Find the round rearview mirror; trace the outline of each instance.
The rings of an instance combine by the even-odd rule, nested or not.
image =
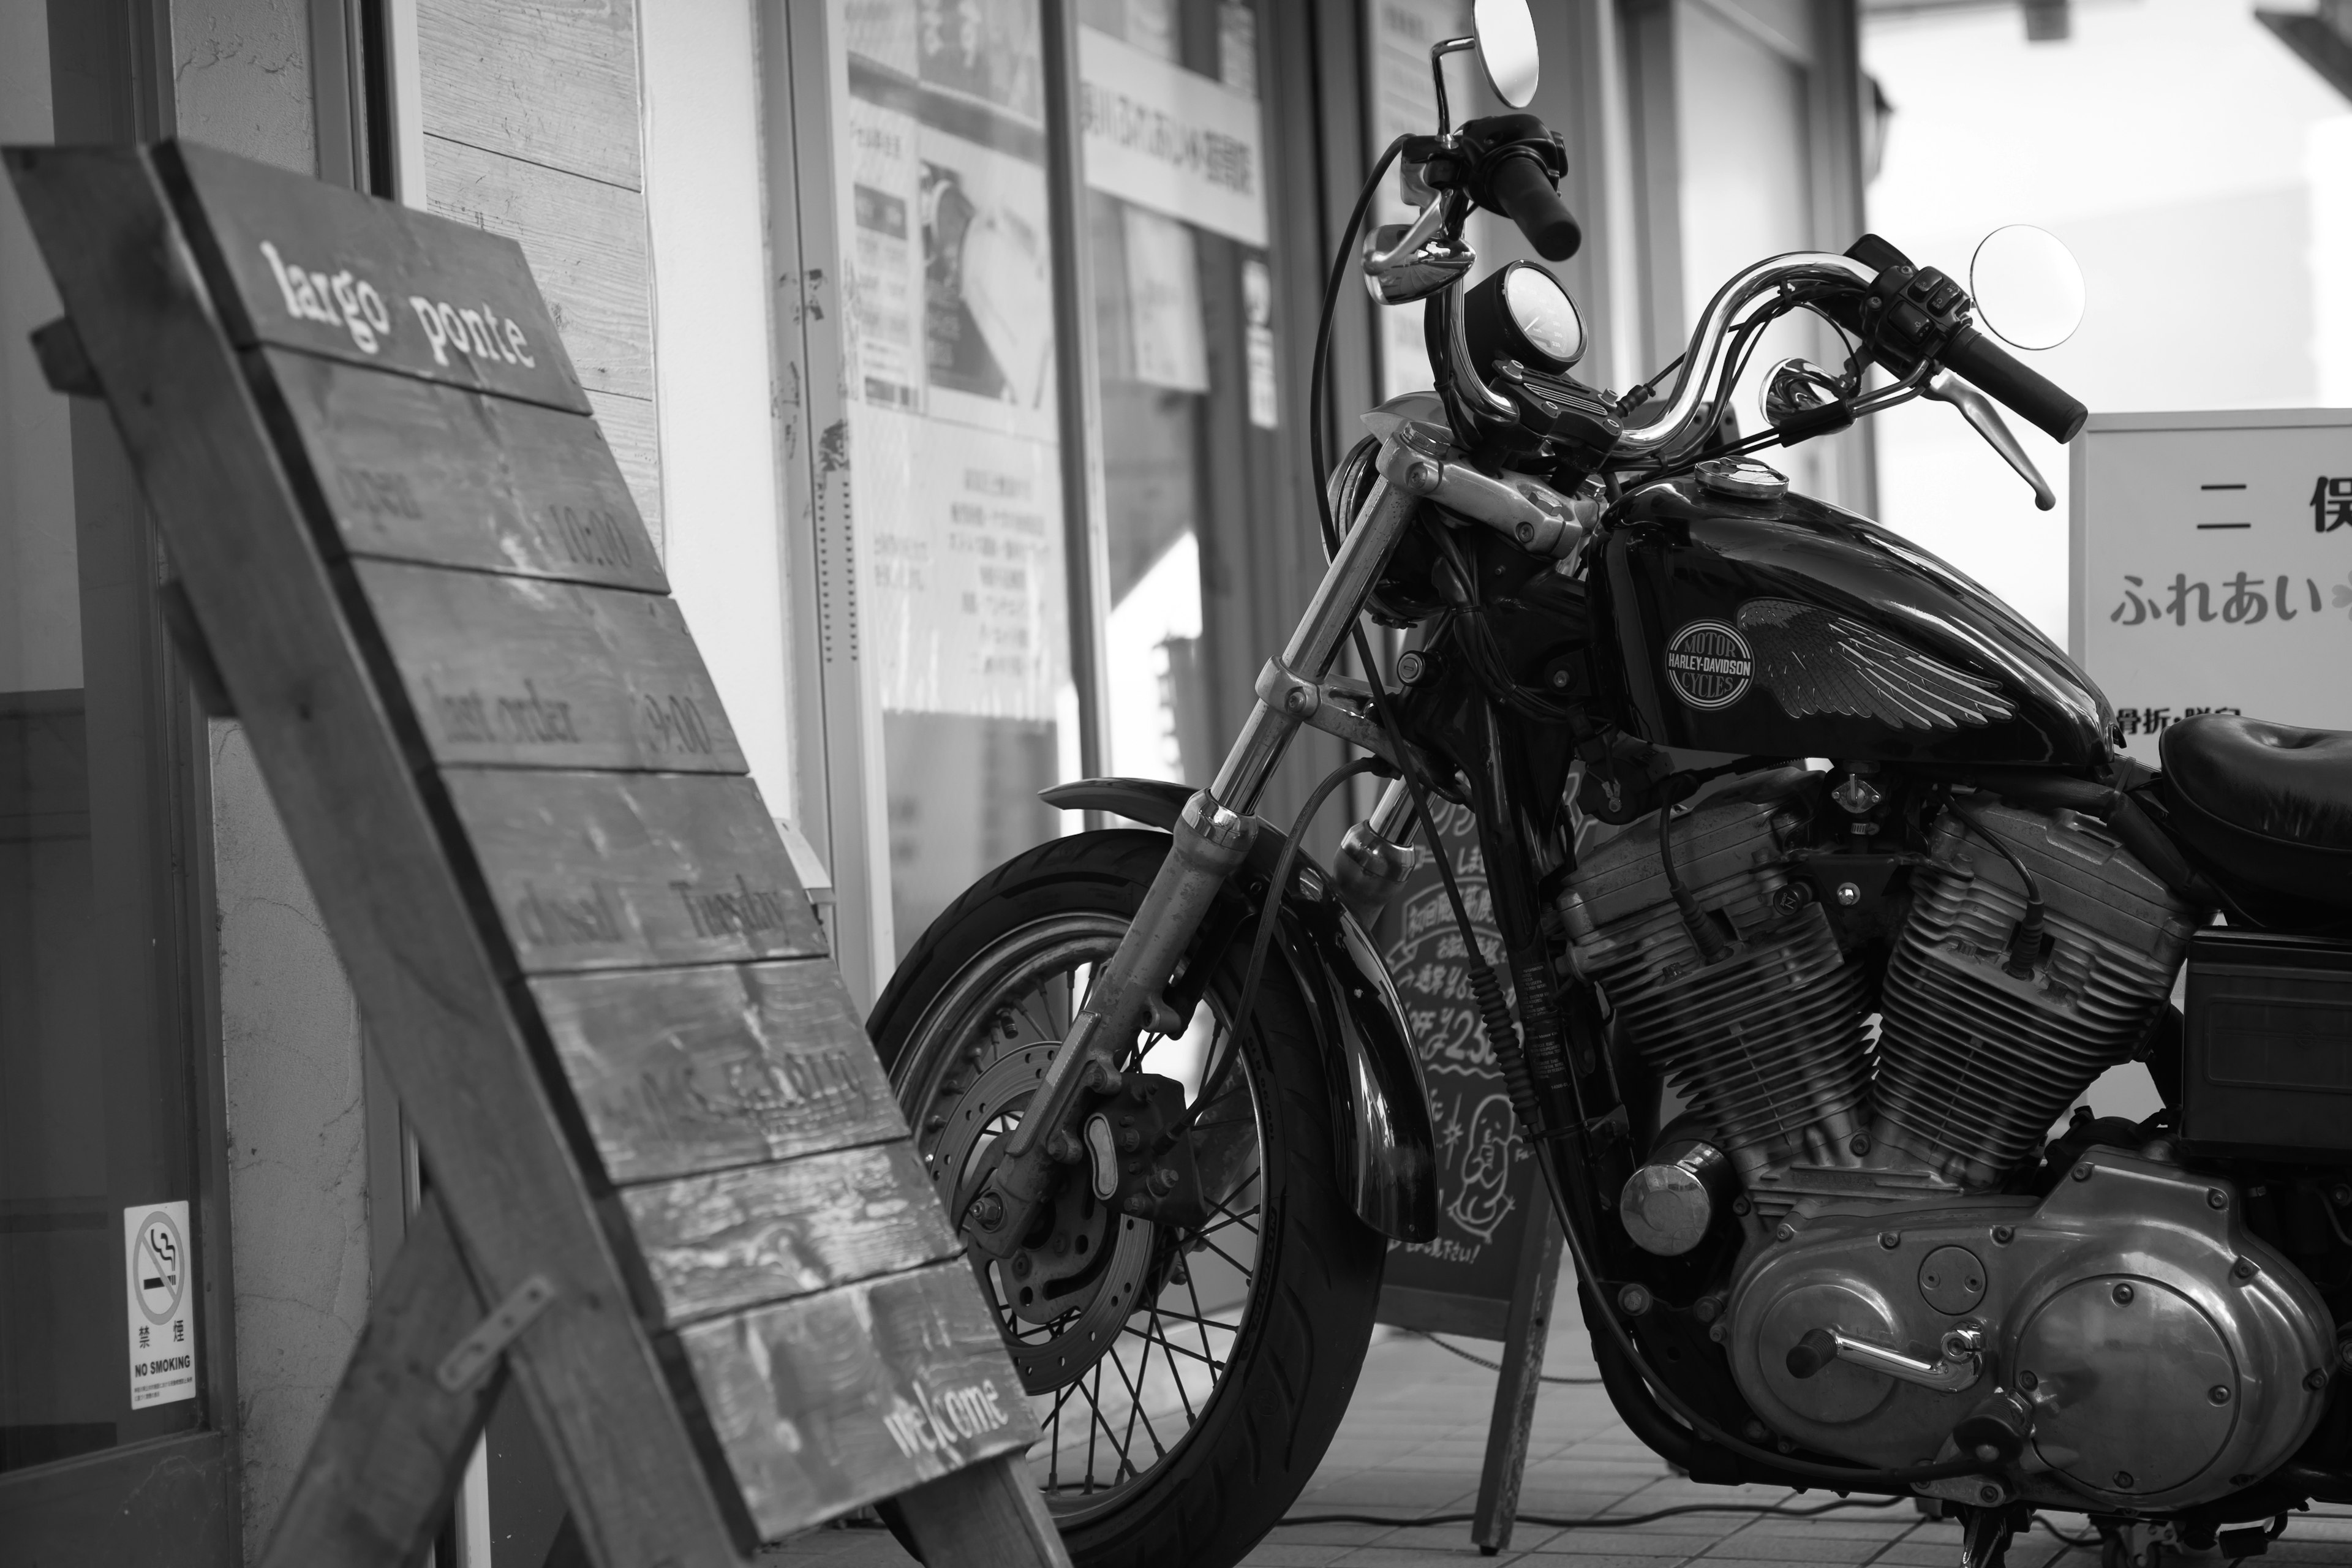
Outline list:
[[[1978,247],[1970,266],[1970,288],[1981,323],[2002,340],[2022,350],[2047,350],[2065,342],[2079,326],[2086,304],[2083,271],[2064,244],[2043,229],[2027,225],[2013,225],[1992,231]]]
[[[1473,27],[1482,65],[1496,95],[1512,109],[1524,109],[1533,99],[1538,84],[1539,53],[1534,26],[1527,0],[1474,0]]]

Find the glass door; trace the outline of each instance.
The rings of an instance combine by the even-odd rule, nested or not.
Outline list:
[[[161,1529],[194,1546],[186,1560],[232,1560],[236,1521],[215,1390],[226,1386],[216,1212],[199,1179],[196,1015],[188,992],[189,793],[196,721],[178,701],[152,606],[160,561],[102,408],[58,397],[45,384],[26,339],[60,310],[13,194],[0,195],[0,1539],[27,1560],[139,1561]],[[0,142],[109,141],[136,133],[111,99],[132,79],[129,52],[99,7],[54,41],[40,6],[0,12]]]
[[[1264,559],[1276,531],[1299,526],[1297,508],[1281,506],[1270,446],[1297,411],[1283,408],[1277,376],[1275,265],[1266,193],[1269,170],[1260,105],[1260,12],[1240,0],[1086,0],[1078,8],[1097,390],[1101,407],[1108,594],[1104,636],[1110,773],[1206,785],[1246,710],[1257,666],[1279,643],[1263,626],[1293,584]]]
[[[954,897],[989,868],[1061,830],[1061,816],[1036,800],[1037,791],[1077,773],[1077,700],[1071,679],[1051,237],[1042,26],[1035,0],[857,0],[844,11],[848,95],[837,157],[849,199],[848,419],[859,640],[881,716],[893,952],[877,956],[886,972]]]

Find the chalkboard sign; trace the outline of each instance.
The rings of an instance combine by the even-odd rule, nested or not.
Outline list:
[[[1386,914],[1387,958],[1427,1085],[1438,1155],[1438,1233],[1428,1242],[1391,1245],[1377,1320],[1396,1327],[1501,1342],[1503,1348],[1471,1538],[1488,1555],[1509,1546],[1524,1471],[1563,1244],[1532,1150],[1520,1139],[1504,1080],[1487,1044],[1465,962],[1467,952],[1433,857],[1425,853]],[[1500,978],[1507,973],[1473,813],[1433,798],[1429,805],[1480,949]]]
[[[1397,1326],[1499,1340],[1521,1273],[1521,1255],[1530,1224],[1550,1226],[1549,1205],[1532,1152],[1519,1137],[1504,1080],[1487,1046],[1465,967],[1462,938],[1433,860],[1425,854],[1387,914],[1388,960],[1428,1089],[1438,1153],[1438,1232],[1431,1241],[1391,1246],[1379,1320]],[[1508,986],[1500,933],[1493,924],[1487,879],[1471,811],[1433,798],[1429,803],[1482,950]]]
[[[295,1491],[271,1563],[412,1561],[429,1509],[444,1505],[481,1411],[447,1402],[507,1347],[599,1562],[709,1565],[877,1499],[936,1489],[986,1463],[1001,1484],[964,1530],[915,1521],[934,1563],[982,1561],[988,1539],[1014,1543],[986,1562],[1060,1562],[1059,1546],[1016,1462],[1037,1431],[1026,1398],[824,947],[814,915],[530,270],[512,241],[186,143],[145,149],[11,150],[8,163],[69,315],[44,353],[72,389],[106,395],[227,693],[236,707],[427,1161],[438,1206],[402,1258]],[[413,1339],[452,1315],[452,1290],[483,1320],[455,1349]]]

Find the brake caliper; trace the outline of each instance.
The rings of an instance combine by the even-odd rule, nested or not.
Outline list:
[[[1185,1090],[1181,1082],[1162,1076],[1128,1073],[1117,1092],[1103,1097],[1085,1116],[1082,1124],[1085,1155],[1095,1196],[1113,1212],[1195,1230],[1205,1225],[1209,1214],[1189,1129],[1184,1127]]]

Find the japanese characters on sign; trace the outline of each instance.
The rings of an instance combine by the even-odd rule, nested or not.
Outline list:
[[[2352,728],[2352,694],[2336,673],[2352,649],[2352,411],[2266,411],[2247,413],[2097,416],[2074,447],[2074,587],[2070,647],[2114,705],[2121,746],[2138,760],[2154,764],[2161,735],[2173,724],[2207,712],[2238,713],[2317,728]]]

